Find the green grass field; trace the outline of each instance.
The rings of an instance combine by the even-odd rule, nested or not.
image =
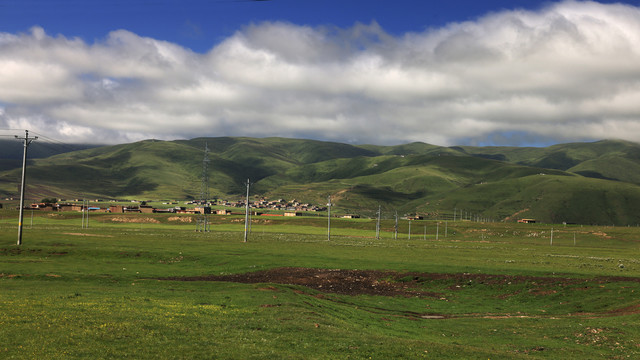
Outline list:
[[[640,358],[640,279],[640,229],[635,227],[606,227],[460,222],[411,221],[401,221],[398,238],[394,240],[392,220],[383,220],[380,240],[375,237],[375,221],[364,219],[332,219],[331,241],[327,241],[327,218],[254,217],[248,243],[243,243],[244,217],[212,217],[211,233],[197,233],[190,217],[152,214],[92,215],[88,229],[82,229],[80,213],[37,213],[32,222],[27,215],[22,246],[17,246],[17,212],[0,209],[0,359],[144,358],[177,359],[217,358],[222,359],[417,359],[505,359],[544,358],[555,359]],[[299,268],[392,271],[399,275],[379,279],[379,285],[407,286],[411,291],[395,296],[355,293],[351,295],[284,283],[243,283],[216,281],[178,281],[182,277],[213,276],[265,271],[282,267]]]

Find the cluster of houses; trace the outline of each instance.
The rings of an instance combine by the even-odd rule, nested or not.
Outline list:
[[[254,201],[249,204],[249,208],[260,209],[282,210],[289,211],[310,211],[314,212],[319,211],[326,211],[327,207],[321,207],[307,203],[301,203],[296,200],[287,201],[283,199],[279,199],[274,201],[261,198]],[[245,207],[246,203],[241,200],[234,203],[223,200],[220,204],[230,207]]]
[[[90,206],[86,204],[66,203],[32,203],[29,209],[35,210],[52,211],[85,211],[94,212],[117,213],[145,213],[168,212],[172,213],[181,211],[188,212],[187,207],[180,207],[168,209],[158,209],[148,205],[133,205],[129,206],[117,205],[111,205],[107,207],[102,207]]]
[[[82,204],[74,203],[34,203],[30,205],[29,209],[33,210],[54,211],[81,211],[115,213],[178,213],[231,215],[232,211],[228,209],[212,209],[210,205],[221,205],[226,207],[245,208],[246,204],[243,200],[232,202],[223,200],[212,204],[202,204],[196,201],[191,201],[184,204],[187,205],[195,205],[195,207],[178,206],[163,208],[159,208],[149,205],[144,201],[141,202],[133,201],[131,205],[111,205],[107,207],[90,206],[82,200]],[[321,207],[306,203],[301,203],[295,200],[287,201],[280,199],[273,201],[262,198],[252,202],[249,205],[255,215],[262,215],[257,209],[273,210],[280,210],[284,211],[284,216],[298,216],[303,212],[309,212],[326,211],[327,207]],[[172,204],[178,204],[177,203],[163,203],[163,205]],[[99,202],[102,200],[96,200],[91,203]]]

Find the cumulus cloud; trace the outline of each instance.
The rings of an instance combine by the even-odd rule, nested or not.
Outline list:
[[[249,25],[202,54],[162,40],[143,37],[122,29],[112,32],[102,41],[89,44],[79,39],[50,35],[38,27],[21,34],[0,33],[0,128],[26,128],[66,142],[122,142],[147,138],[170,139],[203,136],[286,136],[361,143],[392,144],[420,141],[443,145],[492,141],[498,144],[516,144],[534,139],[545,142],[619,138],[640,142],[640,18],[640,8],[627,5],[590,2],[563,1],[537,11],[502,11],[472,21],[400,36],[390,36],[377,24],[355,24],[352,28],[312,27],[276,22]]]

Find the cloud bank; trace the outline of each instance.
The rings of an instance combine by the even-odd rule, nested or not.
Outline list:
[[[640,8],[621,4],[607,5],[591,2],[563,1],[537,11],[506,11],[490,14],[472,22],[456,23],[418,33],[391,36],[375,23],[357,24],[350,28],[312,27],[276,22],[249,25],[202,54],[165,41],[143,37],[124,30],[112,31],[105,39],[89,44],[79,39],[48,35],[43,28],[35,27],[25,34],[0,33],[0,128],[29,129],[65,142],[120,143],[150,138],[171,139],[204,136],[282,136],[359,143],[392,144],[420,141],[441,145],[487,143],[514,144],[617,138],[640,142]]]

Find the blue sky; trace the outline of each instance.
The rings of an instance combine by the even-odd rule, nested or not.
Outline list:
[[[396,0],[392,1],[276,0],[265,1],[133,0],[0,0],[0,129],[29,129],[66,142],[82,142],[97,138],[106,143],[128,142],[147,138],[170,139],[204,136],[283,136],[358,143],[393,144],[420,141],[441,145],[536,145],[615,138],[640,142],[640,46],[640,1],[473,1],[451,0],[444,2]]]
[[[409,32],[420,32],[431,27],[438,27],[454,22],[472,20],[488,13],[508,9],[536,9],[548,2],[519,0],[498,0],[476,1],[449,0],[444,2],[407,0],[341,0],[275,0],[263,1],[233,0],[99,0],[95,1],[75,0],[0,0],[2,7],[0,14],[0,23],[3,30],[11,32],[26,31],[34,25],[41,26],[49,33],[81,38],[88,42],[103,38],[112,30],[125,29],[140,35],[177,43],[198,52],[208,51],[214,45],[248,24],[266,21],[285,21],[301,25],[321,26],[328,25],[346,28],[357,22],[368,23],[375,20],[388,32],[399,35]]]

